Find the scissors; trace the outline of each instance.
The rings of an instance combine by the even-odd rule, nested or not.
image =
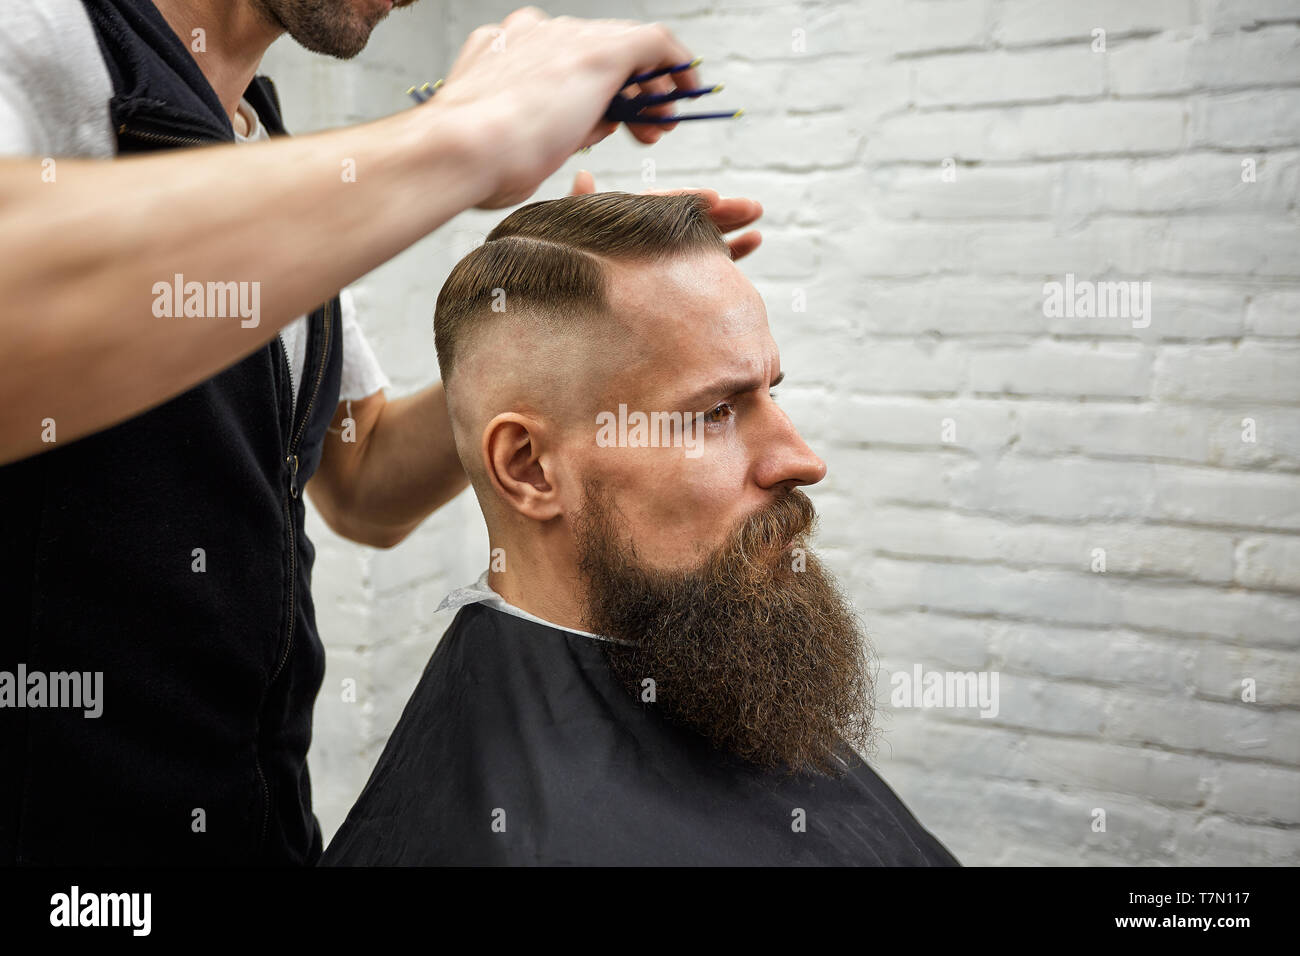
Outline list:
[[[723,89],[722,83],[714,86],[694,89],[680,89],[658,94],[640,94],[630,97],[617,93],[603,117],[606,121],[615,122],[647,124],[667,124],[690,120],[736,118],[743,113],[743,109],[723,112],[712,112],[663,116],[642,116],[640,111],[648,107],[688,98],[692,99],[718,92]],[[631,76],[623,86],[694,68],[701,62],[700,57],[689,62]]]
[[[731,111],[659,116],[641,115],[641,111],[652,106],[683,99],[692,99],[719,92],[723,89],[722,83],[715,86],[653,94],[640,94],[629,97],[617,93],[604,114],[605,121],[614,122],[648,124],[668,124],[689,120],[738,118],[744,112],[742,108]],[[632,76],[625,82],[624,87],[662,76],[694,68],[701,62],[700,57],[692,61]],[[412,86],[406,92],[418,103],[423,103],[433,96],[445,80],[440,79],[434,84],[425,83],[419,88]]]

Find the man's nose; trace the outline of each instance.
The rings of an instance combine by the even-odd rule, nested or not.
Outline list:
[[[784,483],[791,487],[816,484],[824,478],[827,470],[825,462],[806,444],[785,412],[778,407],[774,407],[770,431],[765,437],[756,467],[756,479],[760,486],[767,488]]]

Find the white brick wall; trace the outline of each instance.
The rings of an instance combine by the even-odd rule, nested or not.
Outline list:
[[[875,763],[918,815],[967,864],[1295,864],[1300,862],[1300,229],[1300,0],[828,0],[816,3],[710,0],[583,1],[547,11],[664,20],[704,59],[704,77],[728,85],[719,101],[747,109],[741,122],[685,126],[648,151],[621,134],[566,164],[536,198],[558,197],[584,165],[605,189],[706,185],[765,203],[765,246],[743,264],[765,297],[788,377],[781,399],[831,472],[812,492],[823,519],[822,549],[862,610],[879,655],[884,742]],[[328,839],[359,791],[450,615],[432,613],[445,591],[478,575],[487,555],[480,515],[467,493],[393,551],[375,552],[338,540],[315,519],[317,612],[330,655],[312,755],[317,809]],[[468,30],[514,7],[498,1],[421,5],[394,14],[353,63],[323,61],[282,40],[264,62],[299,133],[403,109],[405,86],[442,76]],[[430,316],[445,273],[504,214],[467,214],[358,283],[358,300],[373,343],[401,393],[436,375]],[[1154,316],[1146,329],[1123,318],[1047,318],[1042,286],[1069,273],[1087,281],[1150,281]],[[998,672],[999,713],[890,707],[890,673],[924,669]],[[1256,680],[1258,702],[1241,701],[1242,678]],[[345,678],[358,681],[357,703],[340,699]],[[1106,832],[1092,831],[1094,808],[1106,810]],[[1106,52],[1093,52],[1093,29],[1106,30]],[[1256,182],[1242,182],[1242,161],[1254,161]],[[1255,421],[1256,442],[1241,440],[1245,418]],[[1094,549],[1105,549],[1106,572],[1093,571]]]

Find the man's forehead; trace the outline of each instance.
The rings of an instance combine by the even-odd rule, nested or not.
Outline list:
[[[673,389],[728,372],[735,372],[765,364],[775,350],[770,337],[765,306],[757,290],[726,255],[711,253],[674,257],[651,264],[618,262],[609,264],[609,295],[613,322],[621,339],[625,373],[642,377],[642,384]]]
[[[628,334],[644,340],[689,339],[722,335],[728,337],[750,335],[765,331],[767,318],[762,299],[744,274],[725,255],[711,252],[666,258],[653,263],[606,261],[612,310],[615,321]]]

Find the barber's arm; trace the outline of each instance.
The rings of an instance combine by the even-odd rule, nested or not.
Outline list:
[[[438,382],[411,395],[389,401],[382,391],[349,404],[354,441],[344,441],[344,423],[349,414],[348,402],[339,405],[317,469],[306,489],[326,522],[339,535],[373,547],[389,548],[404,539],[422,520],[469,485],[456,452],[442,384]]]
[[[632,74],[692,58],[662,25],[547,17],[535,8],[523,8],[501,23],[474,31],[433,101],[363,126],[244,147],[232,144],[112,161],[58,159],[56,183],[44,182],[41,158],[0,159],[0,464],[44,451],[42,421],[55,418],[60,443],[99,431],[167,400],[265,345],[278,329],[469,207],[498,208],[522,202],[577,149],[601,140],[617,127],[602,118],[610,99]],[[154,286],[178,274],[208,281],[248,281],[261,290],[258,322],[162,319],[153,315]],[[652,143],[663,131],[630,127],[637,138]],[[355,182],[344,182],[339,172],[344,161],[355,163]],[[699,83],[693,69],[673,77],[684,86]]]

